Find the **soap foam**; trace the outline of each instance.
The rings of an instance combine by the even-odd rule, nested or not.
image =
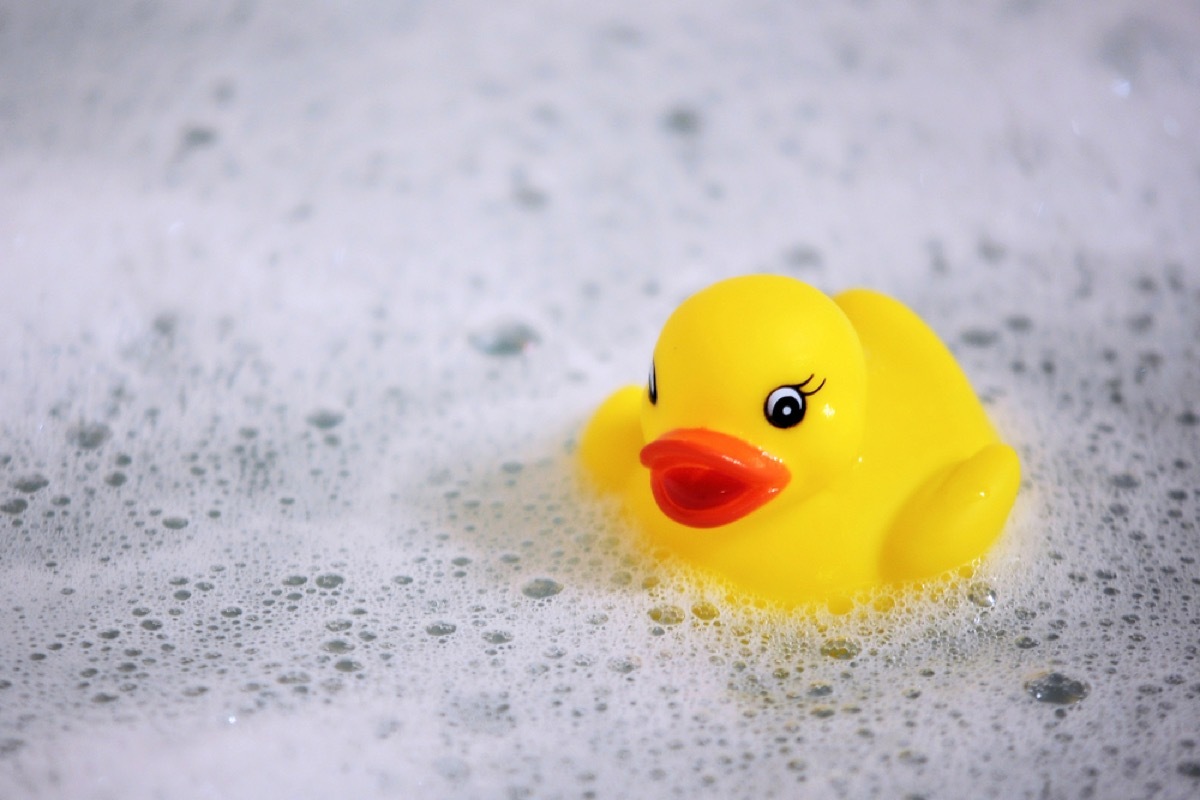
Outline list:
[[[1195,15],[1161,9],[1086,11],[1017,3],[983,9],[712,6],[680,20],[664,8],[382,9],[336,15],[316,3],[205,10],[79,5],[69,17],[38,7],[11,9],[0,28],[1,128],[0,209],[0,519],[0,797],[514,796],[1190,796],[1196,789],[1196,455],[1200,450],[1196,248],[1194,158],[1181,131],[1195,131]],[[754,269],[793,274],[830,291],[867,284],[908,301],[951,345],[1023,465],[1024,485],[1002,541],[973,571],[839,613],[773,610],[642,546],[617,511],[578,486],[573,449],[582,421],[610,390],[642,379],[659,325],[683,297],[717,278]]]

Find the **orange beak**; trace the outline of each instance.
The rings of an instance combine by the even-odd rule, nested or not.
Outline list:
[[[736,437],[702,428],[672,430],[645,446],[640,453],[641,463],[650,470],[651,488],[657,505],[667,517],[681,524],[696,528],[711,528],[731,523],[756,510],[777,495],[789,482],[790,474],[785,465],[770,454]]]

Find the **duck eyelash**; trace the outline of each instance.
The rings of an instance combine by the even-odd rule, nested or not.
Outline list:
[[[810,376],[802,382],[793,386],[802,396],[807,397],[814,395],[822,389],[826,382],[826,379],[822,379],[819,385],[810,391],[805,391],[804,388],[813,381],[815,374],[810,374]]]

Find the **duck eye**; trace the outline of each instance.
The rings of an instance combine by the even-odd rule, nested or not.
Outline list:
[[[811,374],[806,380],[796,385],[786,385],[778,387],[769,394],[764,404],[764,413],[767,419],[773,426],[783,429],[795,426],[803,420],[806,409],[806,398],[815,394],[822,389],[825,384],[824,378],[813,390],[805,391],[805,387],[811,384],[815,376]]]
[[[775,427],[783,429],[789,428],[798,424],[803,420],[806,409],[805,397],[796,386],[782,386],[772,391],[767,397],[764,406],[764,412],[768,422]]]
[[[658,395],[655,366],[652,360],[648,382],[648,396],[651,403],[653,405],[657,403]]]

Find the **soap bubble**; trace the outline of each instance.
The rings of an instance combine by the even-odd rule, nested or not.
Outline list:
[[[537,578],[526,583],[522,588],[522,593],[528,597],[536,599],[542,599],[554,596],[561,592],[563,588],[562,584],[548,578]]]
[[[1090,690],[1086,683],[1057,672],[1049,672],[1026,682],[1025,689],[1038,702],[1060,705],[1068,705],[1077,703],[1086,698]]]

